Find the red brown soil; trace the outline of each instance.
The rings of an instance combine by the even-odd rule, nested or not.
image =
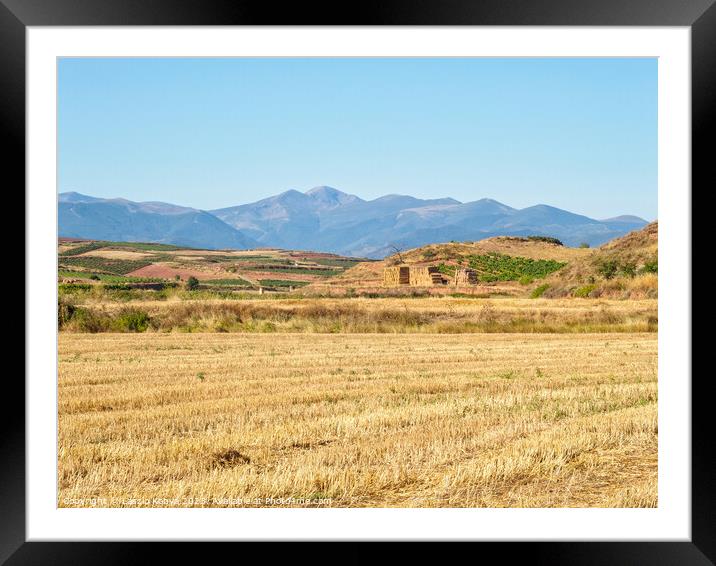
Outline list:
[[[83,238],[65,237],[58,237],[58,242],[61,243],[83,242],[90,241],[94,241],[92,240]]]

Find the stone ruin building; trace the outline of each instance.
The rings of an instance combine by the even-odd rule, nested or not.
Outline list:
[[[451,284],[457,286],[477,285],[478,281],[477,272],[469,268],[461,268],[456,270],[454,277],[450,277],[440,272],[437,266],[411,266],[402,265],[385,268],[383,274],[383,285],[388,287],[407,286],[412,286],[425,287]]]

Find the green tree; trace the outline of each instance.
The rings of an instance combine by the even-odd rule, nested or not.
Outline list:
[[[598,267],[599,273],[607,279],[613,278],[616,274],[619,268],[617,261],[611,259],[609,260],[604,260]]]
[[[658,260],[654,259],[656,260],[650,261],[645,263],[641,270],[643,274],[644,273],[658,273]]]

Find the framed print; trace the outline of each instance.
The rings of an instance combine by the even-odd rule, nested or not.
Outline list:
[[[18,401],[5,416],[2,549],[7,563],[133,561],[142,542],[353,541],[472,541],[486,552],[519,554],[541,563],[711,563],[715,558],[711,425],[703,381],[691,379],[692,189],[710,174],[705,138],[712,121],[716,11],[709,2],[608,4],[540,2],[507,10],[504,3],[369,4],[349,22],[318,6],[272,14],[252,3],[137,7],[108,2],[87,5],[5,1],[1,7],[3,44],[3,123],[9,141],[8,168],[26,189],[26,381],[9,384]],[[161,556],[179,557],[183,547],[164,543]],[[228,547],[214,544],[205,552],[220,561]]]

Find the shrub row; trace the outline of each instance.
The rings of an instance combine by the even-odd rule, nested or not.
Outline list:
[[[636,262],[628,260],[622,260],[615,258],[607,258],[605,259],[600,259],[595,262],[595,266],[599,274],[608,280],[617,277],[625,277],[632,278],[638,275],[651,273],[658,274],[658,259],[651,260],[638,268]]]
[[[150,316],[144,311],[134,308],[125,308],[113,315],[103,312],[77,306],[60,300],[58,307],[58,328],[90,333],[107,332],[145,332],[149,326],[151,321]]]
[[[152,262],[148,260],[126,260],[89,256],[82,256],[76,257],[61,257],[59,261],[61,266],[78,267],[116,275],[123,275],[151,264]]]
[[[77,332],[142,332],[146,331],[217,332],[240,332],[399,333],[422,332],[449,333],[500,332],[600,332],[655,331],[658,324],[656,309],[646,310],[637,315],[620,313],[605,309],[575,313],[544,311],[538,309],[517,313],[487,303],[478,311],[446,312],[418,311],[402,307],[364,308],[355,304],[322,304],[318,302],[288,305],[271,303],[215,302],[176,303],[148,312],[138,308],[124,308],[114,311],[74,305],[61,300],[58,310],[58,324],[60,329]]]

